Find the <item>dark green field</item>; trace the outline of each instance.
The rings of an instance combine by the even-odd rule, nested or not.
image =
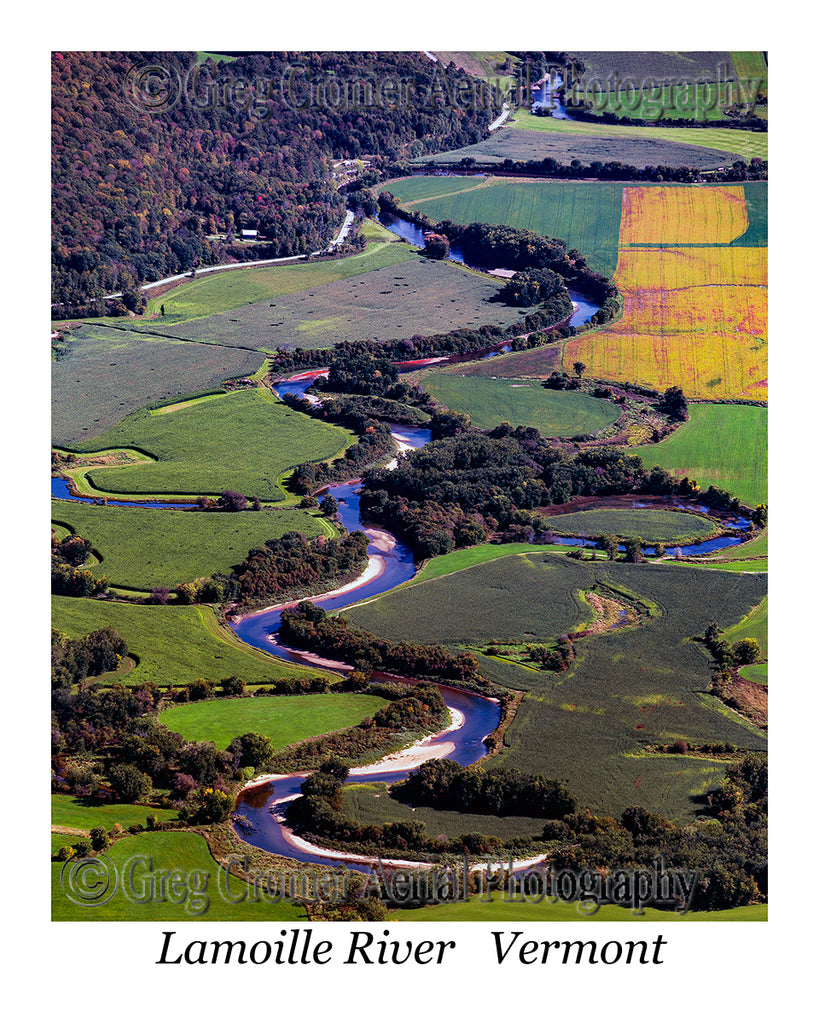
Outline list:
[[[718,149],[710,149],[681,142],[677,143],[654,137],[638,136],[626,136],[616,133],[606,134],[606,126],[600,125],[599,134],[520,130],[515,127],[504,128],[479,143],[434,155],[436,164],[458,164],[464,159],[470,158],[479,163],[500,164],[507,159],[518,161],[536,161],[551,159],[568,166],[573,159],[585,163],[617,161],[641,168],[648,166],[693,167],[703,170],[729,166],[735,158],[734,154]],[[422,166],[429,161],[430,157],[415,157],[414,163]],[[533,118],[548,122],[551,118]]]
[[[749,226],[745,233],[731,243],[734,246],[761,247],[767,247],[768,241],[768,182],[763,180],[758,182],[747,182],[743,184],[749,221]]]
[[[131,671],[107,677],[107,682],[121,682],[129,686],[153,681],[159,685],[187,685],[201,676],[217,682],[226,677],[238,676],[251,685],[287,678],[305,678],[328,674],[317,670],[307,669],[276,659],[239,642],[231,631],[219,625],[210,606],[152,606],[79,598],[53,597],[52,602],[52,626],[72,637],[80,637],[92,631],[109,626],[117,630],[126,641],[130,654],[138,660]]]
[[[267,736],[275,749],[312,737],[354,726],[373,714],[387,702],[383,699],[363,694],[311,694],[290,696],[255,697],[211,700],[170,707],[161,713],[160,721],[172,731],[177,732],[190,742],[213,741],[220,750],[226,749],[232,739],[251,731]]]
[[[299,347],[309,349],[328,347],[345,340],[388,339],[443,332],[456,327],[476,327],[487,324],[510,324],[519,320],[528,310],[489,302],[498,293],[498,283],[487,276],[471,272],[457,266],[414,256],[410,261],[288,295],[246,305],[232,311],[168,327],[168,332],[178,337],[226,346],[250,347],[270,351]]]
[[[473,832],[497,836],[503,839],[510,839],[520,836],[539,836],[543,829],[543,819],[509,816],[505,817],[437,810],[427,807],[414,808],[390,797],[385,783],[349,784],[344,787],[343,812],[365,824],[379,824],[385,821],[423,821],[429,833],[436,836],[445,835],[450,838],[456,838],[465,833]]]
[[[544,437],[569,437],[581,434],[591,434],[614,423],[620,415],[620,410],[613,403],[584,394],[548,390],[536,383],[506,378],[483,379],[479,377],[434,373],[424,378],[423,385],[435,399],[449,408],[462,413],[468,413],[474,426],[484,430],[508,421],[512,426],[527,425],[536,427]]]
[[[714,523],[690,513],[653,509],[622,509],[605,508],[548,517],[547,526],[556,533],[565,536],[594,537],[605,534],[612,534],[619,537],[638,537],[647,543],[662,542],[669,544],[713,535],[720,528]]]
[[[711,484],[736,494],[742,502],[752,506],[767,501],[767,438],[768,410],[762,407],[721,404],[696,403],[689,406],[690,420],[677,428],[670,437],[657,444],[642,446],[636,449],[646,467],[659,465],[675,474],[695,479],[704,491]]]
[[[593,811],[619,815],[626,806],[637,803],[671,818],[697,813],[697,798],[721,781],[725,763],[675,755],[645,755],[646,745],[685,739],[690,743],[731,742],[742,748],[765,749],[765,736],[707,693],[710,676],[708,652],[692,640],[714,619],[723,628],[740,621],[763,597],[767,588],[763,575],[706,572],[680,565],[575,562],[563,556],[532,554],[502,558],[400,590],[347,613],[351,622],[391,639],[468,646],[484,645],[493,640],[523,643],[553,639],[591,617],[577,595],[598,581],[643,599],[647,610],[638,626],[611,631],[577,641],[577,658],[563,674],[540,671],[480,654],[480,672],[501,684],[527,693],[506,737],[506,747],[495,763],[567,781],[570,790]]]
[[[522,181],[518,179],[445,178],[425,176],[394,180],[383,186],[410,208],[424,213],[437,221],[447,219],[463,224],[478,222],[509,226],[564,240],[569,247],[578,248],[594,269],[610,276],[617,265],[623,185],[616,183],[542,181]]]
[[[324,534],[320,520],[300,510],[263,510],[256,512],[226,513],[107,507],[57,500],[52,502],[52,522],[69,525],[72,532],[90,541],[101,560],[88,568],[96,577],[105,575],[111,585],[144,590],[163,586],[173,590],[180,583],[219,573],[226,573],[242,562],[251,549],[293,530],[310,537]]]
[[[287,496],[278,483],[283,473],[304,461],[330,459],[350,443],[352,435],[347,431],[292,410],[261,388],[225,394],[215,399],[160,414],[142,410],[82,445],[85,452],[128,446],[150,453],[158,461],[133,467],[95,469],[87,475],[97,489],[119,495],[217,496],[227,489],[268,501],[282,501]]]
[[[126,416],[149,404],[168,401],[180,395],[216,388],[225,379],[254,374],[264,361],[259,353],[242,349],[192,343],[98,325],[72,327],[64,353],[52,366],[52,443],[62,446],[80,445],[116,424]]]

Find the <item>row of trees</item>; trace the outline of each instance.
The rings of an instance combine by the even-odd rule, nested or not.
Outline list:
[[[297,607],[282,611],[280,637],[283,642],[296,648],[314,650],[346,662],[361,670],[368,672],[378,669],[401,675],[443,678],[461,681],[474,678],[477,674],[477,658],[466,652],[452,652],[439,645],[425,645],[402,642],[395,643],[375,636],[367,631],[353,627],[341,616],[328,617],[323,609],[303,600]]]
[[[434,159],[424,163],[424,170],[452,172],[456,167],[467,173],[506,174],[575,180],[580,179],[645,182],[670,182],[690,184],[708,181],[726,183],[768,179],[768,161],[753,157],[750,162],[739,159],[732,161],[729,166],[715,170],[705,170],[689,166],[650,165],[640,167],[618,161],[593,161],[585,164],[577,159],[562,163],[550,157],[539,160],[515,160],[507,158],[500,162],[483,163],[471,157],[465,157],[456,165],[449,163],[437,163]]]
[[[236,603],[243,608],[306,592],[315,593],[352,578],[363,570],[367,561],[368,538],[360,530],[331,539],[320,537],[309,540],[293,530],[279,538],[266,541],[262,547],[252,549],[234,573]]]
[[[457,762],[445,758],[426,762],[410,773],[406,779],[392,787],[391,796],[412,806],[425,806],[461,812],[505,816],[511,815],[548,818],[563,818],[577,809],[577,801],[562,783],[539,776],[526,775],[513,768],[492,768],[488,770],[461,767]]]

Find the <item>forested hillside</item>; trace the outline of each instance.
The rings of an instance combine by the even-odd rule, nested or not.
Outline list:
[[[490,119],[486,110],[436,101],[435,66],[419,53],[289,53],[251,54],[229,63],[196,65],[196,53],[53,53],[52,173],[53,177],[53,299],[61,316],[104,295],[195,267],[236,259],[268,258],[312,251],[329,242],[342,220],[344,203],[331,178],[331,161],[365,156],[398,160],[469,144],[481,138]],[[155,65],[167,71],[173,84],[170,108],[144,112],[133,101],[129,71],[136,65]],[[269,245],[232,244],[241,229],[257,229]],[[469,76],[450,68],[447,81],[451,87]],[[387,80],[399,84],[394,90],[376,88]],[[329,81],[340,83],[340,94],[326,88]]]

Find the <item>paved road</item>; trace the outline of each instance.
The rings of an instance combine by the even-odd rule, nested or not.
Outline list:
[[[197,277],[213,272],[239,269],[247,267],[272,265],[306,259],[305,254],[286,257],[274,258],[198,268],[195,273]],[[344,221],[337,235],[328,245],[326,249],[311,253],[310,256],[317,256],[329,251],[342,243],[347,236],[354,220],[354,212],[347,210]],[[140,290],[147,291],[156,287],[191,278],[191,272],[188,271],[156,281],[142,285]],[[113,299],[123,297],[121,292],[102,297],[106,299]]]

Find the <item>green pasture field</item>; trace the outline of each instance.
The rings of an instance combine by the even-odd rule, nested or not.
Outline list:
[[[109,801],[63,794],[51,794],[51,825],[74,828],[82,832],[97,826],[105,827],[109,832],[117,823],[125,829],[132,825],[145,824],[147,815],[153,815],[160,821],[169,821],[177,819],[177,811],[143,805],[114,803]]]
[[[238,676],[250,684],[267,684],[272,680],[333,675],[321,670],[303,668],[275,658],[242,643],[230,629],[220,626],[212,609],[207,606],[140,605],[83,598],[53,597],[52,602],[52,626],[72,637],[80,637],[103,627],[112,627],[120,633],[137,663],[130,671],[109,676],[105,682],[121,682],[131,687],[153,681],[159,685],[186,685],[201,677],[218,682],[225,677]]]
[[[502,685],[525,692],[525,698],[510,727],[497,764],[564,780],[581,803],[596,812],[619,815],[627,805],[638,803],[671,819],[695,815],[700,797],[719,783],[725,766],[704,759],[644,756],[645,746],[685,739],[691,744],[731,742],[741,749],[765,749],[765,735],[736,716],[723,715],[705,695],[710,676],[708,651],[690,638],[701,635],[710,621],[737,623],[766,595],[765,577],[758,574],[705,573],[694,567],[662,563],[631,565],[620,562],[578,562],[559,555],[536,553],[500,558],[400,589],[345,613],[350,622],[390,639],[479,649],[493,642],[547,642],[589,620],[589,608],[577,595],[599,582],[642,601],[651,610],[638,625],[606,632],[577,641],[575,659],[563,674],[536,670],[479,653],[480,673]]]
[[[743,639],[748,638],[756,639],[759,643],[762,650],[763,659],[768,657],[768,601],[766,596],[743,620],[725,630],[724,639],[732,645]],[[718,620],[718,625],[722,625],[722,621]]]
[[[166,328],[170,335],[227,346],[251,347],[272,352],[279,348],[324,348],[346,340],[389,339],[444,332],[456,326],[474,328],[488,324],[509,325],[518,321],[531,309],[514,307],[493,301],[499,290],[499,280],[454,264],[416,256],[404,262],[283,296]]]
[[[212,741],[223,751],[235,737],[254,732],[267,736],[276,750],[301,740],[355,726],[387,703],[384,699],[368,695],[347,693],[272,696],[208,700],[168,708],[159,715],[160,722],[190,742]]]
[[[69,900],[60,881],[64,864],[52,863],[52,919],[74,921],[294,921],[307,919],[304,911],[287,900],[231,901],[220,890],[219,866],[213,858],[203,836],[182,830],[148,833],[124,837],[107,850],[105,855],[119,874],[120,884],[114,896],[105,904],[85,906]],[[158,877],[169,872],[182,872],[190,885],[189,894],[181,891],[175,902],[155,898],[140,902],[141,895],[150,893],[148,876]],[[235,896],[247,891],[237,879],[232,879],[230,893]],[[135,865],[133,891],[130,887],[128,862],[137,857],[141,859]],[[206,902],[195,898],[194,892],[204,892],[209,900],[203,912],[192,913]],[[138,899],[129,898],[129,892]]]
[[[197,62],[200,64],[204,63],[207,59],[212,59],[217,63],[230,63],[236,60],[238,58],[232,56],[211,52],[198,51],[197,54]]]
[[[647,468],[658,465],[677,475],[696,479],[703,491],[712,484],[736,495],[742,503],[752,506],[767,502],[767,408],[755,406],[697,403],[689,406],[689,421],[681,425],[667,438],[657,444],[641,446],[635,450]]]
[[[635,163],[629,152],[629,141],[666,143],[665,155],[676,153],[682,164],[686,163],[687,147],[701,148],[706,152],[705,161],[712,166],[729,165],[738,157],[749,161],[755,157],[768,160],[768,136],[766,132],[754,132],[729,128],[684,128],[654,125],[643,127],[636,127],[564,120],[548,117],[539,117],[526,110],[516,110],[514,116],[499,133],[513,129],[546,133],[552,133],[556,136],[575,136],[575,146],[577,136],[595,137],[606,142],[614,139],[623,146],[624,156],[605,156],[601,159],[620,159],[628,163]],[[725,164],[711,162],[717,152],[729,155]],[[669,160],[665,159],[660,163],[669,164]],[[565,139],[568,146],[571,140]]]
[[[474,896],[467,900],[416,909],[398,909],[393,919],[400,921],[455,922],[477,921],[489,923],[506,921],[571,923],[596,922],[629,922],[638,926],[644,923],[704,922],[767,921],[767,904],[763,904],[722,911],[703,911],[684,914],[647,908],[637,916],[629,908],[610,905],[602,907],[592,915],[579,903],[521,901],[508,901],[495,892],[491,898]]]
[[[725,108],[738,105],[745,109],[767,85],[767,69],[761,52],[703,52],[699,53],[645,52],[599,52],[581,54],[587,69],[573,93],[578,100],[585,99],[596,114],[608,109],[621,116],[642,118],[654,122],[662,119],[693,118],[705,121],[725,118]],[[755,114],[766,117],[766,107],[760,107]],[[657,90],[662,82],[666,83],[659,99]],[[714,87],[719,82],[719,96],[715,97]],[[616,71],[619,84],[615,86],[614,79]]]
[[[712,535],[718,531],[718,525],[691,513],[654,509],[628,509],[603,508],[594,510],[551,516],[546,519],[548,527],[558,535],[594,537],[605,534],[611,534],[621,538],[639,537],[647,543],[660,542],[668,544],[681,543]]]
[[[477,143],[454,150],[414,158],[413,164],[423,166],[430,162],[456,165],[465,159],[472,159],[479,163],[502,164],[504,160],[523,161],[541,161],[549,158],[567,167],[573,159],[584,163],[617,161],[641,168],[649,166],[691,167],[707,170],[730,165],[736,156],[732,150],[720,148],[707,148],[712,144],[703,138],[702,145],[694,145],[692,140],[666,136],[669,131],[681,132],[686,129],[625,128],[621,126],[597,125],[585,122],[561,122],[554,118],[538,116],[519,108],[507,123],[488,138]],[[538,126],[537,122],[553,122],[593,129],[589,131],[549,130]],[[746,132],[736,132],[743,135],[753,134]]]
[[[52,443],[62,446],[80,445],[118,423],[126,416],[149,404],[168,402],[179,396],[218,388],[223,380],[254,374],[264,362],[260,354],[246,349],[223,347],[160,337],[127,329],[94,324],[74,326],[68,334],[63,356],[51,365],[52,385]]]
[[[748,247],[767,247],[768,241],[768,181],[762,181],[743,183],[749,223],[748,228],[741,236],[729,243],[733,246]]]
[[[266,501],[281,502],[288,497],[279,482],[286,472],[302,462],[326,460],[340,453],[353,439],[351,432],[292,410],[266,390],[253,389],[228,393],[212,401],[182,407],[170,414],[158,415],[143,409],[81,446],[86,453],[120,447],[136,448],[153,456],[158,461],[129,467],[93,469],[87,477],[98,491],[115,495],[195,497],[204,494],[217,496],[227,489]]]
[[[514,66],[520,64],[520,59],[502,51],[435,51],[435,55],[445,68],[451,61],[458,67],[477,77],[489,78],[492,82],[498,81],[505,82],[509,76],[499,75],[497,67],[504,64],[508,61]]]
[[[507,421],[513,426],[524,425],[536,427],[544,437],[570,437],[581,434],[592,434],[614,423],[621,413],[616,404],[581,393],[553,391],[543,388],[540,384],[507,378],[484,379],[479,377],[432,373],[423,380],[424,388],[441,404],[457,412],[469,414],[473,425],[481,429],[487,429]]]
[[[497,177],[483,179],[425,176],[393,180],[382,186],[410,208],[424,213],[437,221],[447,219],[463,224],[479,222],[513,227],[564,240],[569,247],[577,248],[595,270],[611,276],[617,265],[623,184],[617,183],[577,182],[522,180]]]
[[[226,574],[243,561],[250,550],[293,530],[309,537],[325,534],[320,519],[298,509],[249,511],[239,513],[186,511],[107,507],[55,499],[52,503],[52,522],[70,526],[71,532],[90,541],[101,561],[88,567],[95,576],[105,575],[112,585],[141,590],[163,586],[173,590],[180,584],[220,572]]]
[[[160,311],[164,305],[169,324],[234,310],[244,306],[298,293],[404,263],[413,258],[414,250],[408,243],[394,242],[392,234],[373,239],[364,252],[334,260],[306,262],[274,266],[244,268],[210,274],[183,282],[157,298],[149,300],[147,310],[154,318],[144,322],[147,328],[162,329],[163,321]]]

